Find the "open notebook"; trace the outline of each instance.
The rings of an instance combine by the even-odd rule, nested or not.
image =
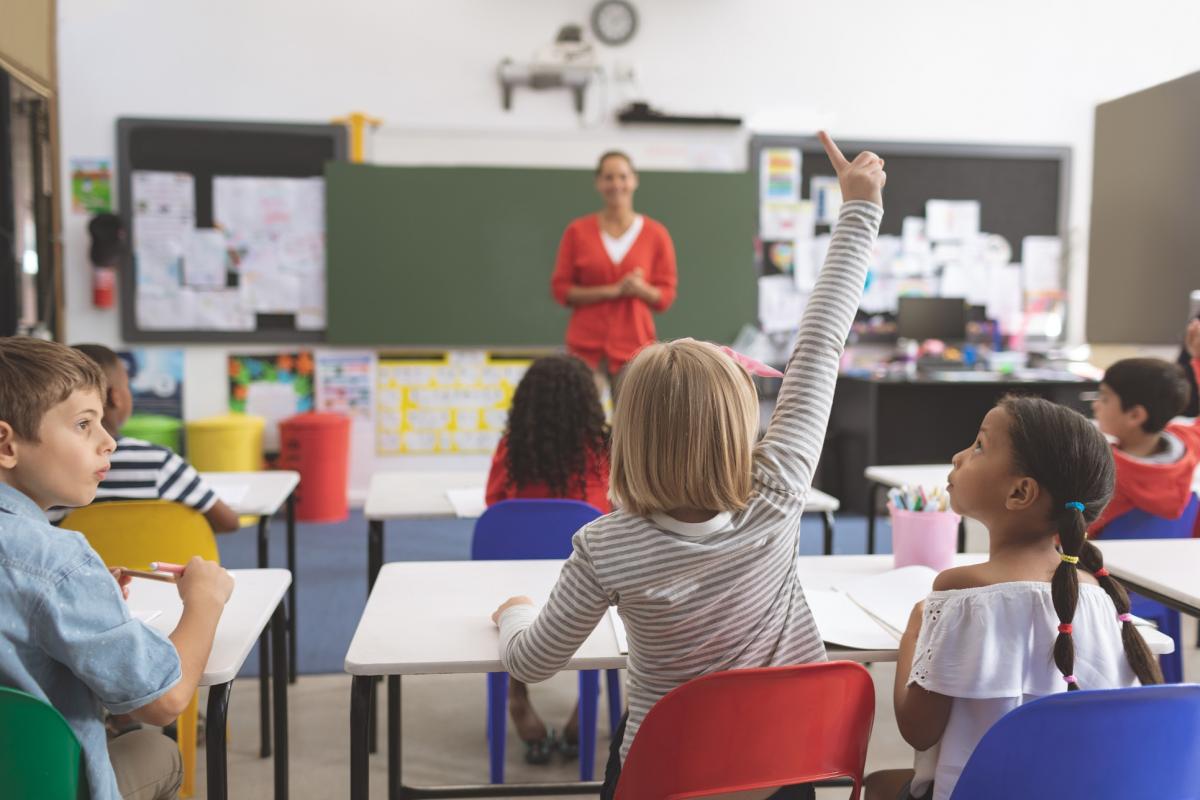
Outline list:
[[[844,580],[829,589],[805,589],[805,597],[825,643],[854,649],[877,650],[895,650],[906,627],[913,606],[931,592],[937,571],[923,566],[910,566],[879,574]]]

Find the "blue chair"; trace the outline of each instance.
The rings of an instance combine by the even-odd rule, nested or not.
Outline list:
[[[581,501],[561,499],[517,499],[503,501],[487,509],[477,521],[474,530],[471,554],[473,560],[565,559],[572,553],[572,537],[580,528],[601,515],[595,507]],[[488,731],[491,783],[504,783],[504,773],[509,677],[506,672],[488,674]],[[580,780],[591,781],[594,775],[599,676],[597,670],[579,671],[579,726]],[[621,692],[619,670],[611,669],[606,674],[611,732],[615,734],[622,716]]]
[[[1125,800],[1129,798],[1200,799],[1200,686],[1187,684],[1059,693],[1024,704],[1005,715],[983,737],[968,760],[950,800],[1009,800],[1013,798],[1054,798],[1058,800]]]
[[[1191,538],[1200,506],[1200,498],[1193,494],[1182,516],[1173,520],[1155,516],[1139,509],[1132,510],[1111,521],[1101,532],[1101,541],[1108,539],[1146,539]],[[1130,592],[1131,612],[1136,615],[1154,621],[1161,631],[1173,639],[1175,646],[1173,653],[1160,656],[1160,663],[1165,683],[1178,683],[1183,680],[1181,618],[1180,613],[1161,604]]]

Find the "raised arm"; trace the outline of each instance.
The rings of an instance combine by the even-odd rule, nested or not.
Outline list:
[[[882,190],[886,181],[883,160],[871,152],[862,152],[850,163],[826,133],[819,136],[838,175],[844,200],[824,265],[812,291],[801,323],[798,341],[788,364],[769,427],[755,454],[757,473],[775,484],[777,489],[799,494],[808,490],[820,454],[831,407],[841,353],[863,291],[869,261],[882,216]]]

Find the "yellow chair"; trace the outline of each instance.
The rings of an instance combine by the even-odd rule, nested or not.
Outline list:
[[[81,532],[107,565],[147,570],[151,561],[163,561],[184,564],[194,556],[219,562],[218,548],[211,528],[202,514],[175,501],[138,501],[101,502],[73,511],[61,523],[62,529]],[[178,743],[182,758],[184,775],[181,796],[190,797],[194,794],[197,738],[198,700],[195,694],[178,721]]]

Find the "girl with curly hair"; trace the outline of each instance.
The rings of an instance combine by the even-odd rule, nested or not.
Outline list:
[[[488,506],[512,498],[560,498],[581,500],[609,513],[609,430],[593,375],[585,363],[570,355],[554,355],[538,359],[529,368],[515,391],[505,434],[494,455],[488,479],[486,498]],[[561,740],[548,730],[532,706],[525,683],[510,678],[509,713],[526,747],[526,761],[533,764],[547,764],[556,746],[569,758],[578,753],[577,707],[564,729]]]

